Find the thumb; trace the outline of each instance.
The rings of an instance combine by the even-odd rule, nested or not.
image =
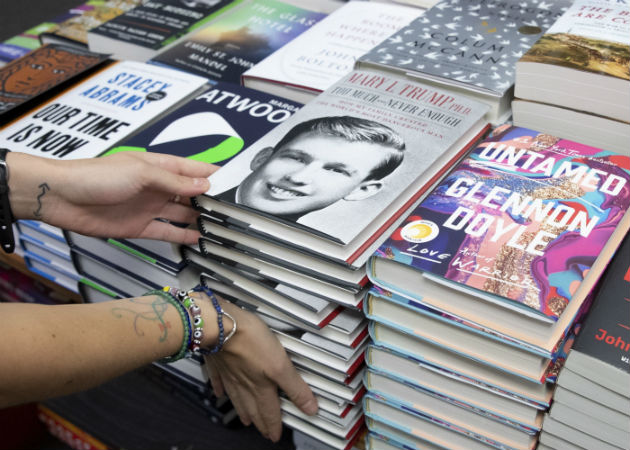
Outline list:
[[[275,380],[279,387],[286,393],[289,398],[300,410],[309,415],[313,415],[317,413],[318,409],[318,405],[317,400],[310,388],[297,372],[288,358],[286,356],[286,369],[280,372],[280,376]]]

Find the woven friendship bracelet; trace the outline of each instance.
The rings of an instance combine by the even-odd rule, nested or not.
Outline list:
[[[191,340],[191,332],[192,328],[189,315],[181,304],[170,292],[163,290],[151,290],[144,294],[146,296],[151,295],[155,295],[160,297],[167,301],[169,304],[173,305],[178,312],[182,321],[184,331],[183,335],[182,344],[178,352],[170,356],[160,359],[160,362],[169,363],[176,361],[183,358],[187,355],[187,349],[189,348]]]

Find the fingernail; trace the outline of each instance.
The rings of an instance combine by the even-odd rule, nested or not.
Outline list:
[[[317,413],[318,409],[318,405],[317,400],[314,398],[310,400],[304,405],[304,412],[309,415],[314,415]]]
[[[195,184],[193,185],[200,186],[209,185],[209,183],[207,179],[205,178],[194,178],[193,183]]]

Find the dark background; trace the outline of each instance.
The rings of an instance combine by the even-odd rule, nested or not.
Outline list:
[[[63,13],[69,9],[84,3],[80,0],[7,0],[1,2],[0,9],[0,42],[5,40],[43,22]]]

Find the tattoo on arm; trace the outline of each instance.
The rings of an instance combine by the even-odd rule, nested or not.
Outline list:
[[[37,197],[38,207],[33,213],[36,219],[41,219],[42,199],[42,198],[50,189],[50,188],[46,182],[43,183],[38,186],[41,190]]]
[[[168,329],[171,323],[165,322],[164,317],[169,305],[169,302],[159,297],[141,297],[139,298],[131,298],[130,301],[135,304],[142,305],[142,308],[135,309],[125,308],[112,308],[111,312],[117,318],[121,318],[125,315],[130,315],[134,318],[133,325],[137,336],[144,336],[144,331],[142,331],[142,322],[146,321],[156,323],[162,333],[158,342],[164,342],[168,336]]]

